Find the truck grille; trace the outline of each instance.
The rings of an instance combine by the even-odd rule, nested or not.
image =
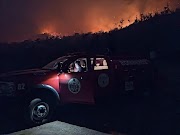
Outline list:
[[[15,90],[15,86],[13,82],[4,82],[0,81],[0,95],[3,96],[1,95],[8,96],[12,96],[14,94]]]

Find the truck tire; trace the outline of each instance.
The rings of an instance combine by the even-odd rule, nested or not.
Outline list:
[[[42,97],[43,98],[39,97],[41,98],[37,97],[39,98],[35,98],[30,101],[28,105],[25,109],[25,113],[24,114],[25,118],[25,122],[29,125],[31,126],[35,126],[43,124],[49,122],[52,118],[53,114],[55,110],[55,103],[54,103],[50,100],[46,98]]]

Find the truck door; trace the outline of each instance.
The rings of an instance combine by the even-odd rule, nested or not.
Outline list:
[[[112,77],[111,78],[112,73],[111,72],[109,63],[110,63],[108,59],[104,57],[94,57],[96,58],[91,58],[91,64],[93,64],[93,73],[95,84],[95,92],[96,98],[103,98],[108,97],[111,92],[109,91],[111,91]]]
[[[62,102],[67,103],[82,103],[93,104],[94,102],[94,91],[93,78],[92,78],[93,76],[90,71],[90,60],[87,58],[79,58],[67,64],[67,69],[68,71],[60,75],[59,79],[60,81],[60,96],[62,100]]]

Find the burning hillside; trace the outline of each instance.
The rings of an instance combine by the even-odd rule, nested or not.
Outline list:
[[[34,0],[27,2],[23,0],[19,0],[19,2],[7,0],[2,0],[0,3],[0,14],[1,18],[0,25],[0,41],[18,41],[26,39],[34,35],[48,33],[55,36],[64,35],[70,35],[74,33],[99,32],[97,31],[108,31],[118,27],[124,27],[129,25],[133,23],[136,18],[142,13],[145,14],[150,13],[154,13],[163,9],[168,3],[170,8],[173,9],[179,6],[179,0],[124,0],[90,0],[54,0],[53,2],[48,0],[40,1]]]

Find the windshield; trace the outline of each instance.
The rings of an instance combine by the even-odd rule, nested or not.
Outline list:
[[[43,67],[43,69],[57,69],[58,65],[58,63],[63,63],[69,58],[65,56],[64,56],[62,57],[61,57],[51,62]]]

